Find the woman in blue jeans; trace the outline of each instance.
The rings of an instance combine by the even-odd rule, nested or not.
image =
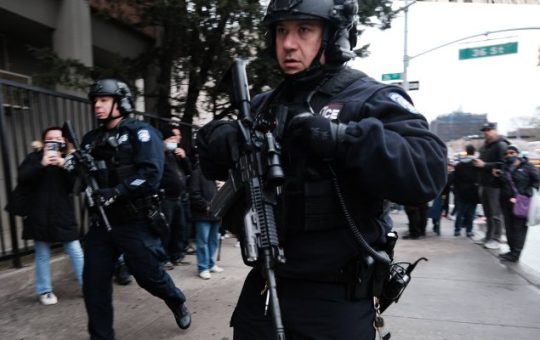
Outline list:
[[[74,272],[80,286],[82,286],[83,253],[79,240],[79,231],[74,212],[73,198],[71,194],[75,178],[64,169],[64,155],[66,147],[61,128],[57,127],[49,127],[42,134],[43,148],[28,154],[18,169],[18,184],[32,189],[27,204],[32,207],[23,222],[23,239],[34,240],[35,252],[36,291],[42,304],[49,305],[57,303],[57,298],[53,292],[50,273],[50,248],[53,243],[62,243],[65,251],[69,255]]]
[[[192,220],[195,226],[196,234],[196,251],[198,272],[200,278],[207,280],[211,278],[211,273],[218,273],[224,270],[215,264],[216,251],[218,247],[220,223],[218,219],[210,214],[209,209],[211,200],[217,192],[216,182],[205,179],[197,163],[191,175],[189,188],[190,193]]]

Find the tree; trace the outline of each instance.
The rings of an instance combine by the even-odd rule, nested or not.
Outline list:
[[[122,21],[141,30],[153,30],[155,34],[155,45],[136,59],[130,60],[123,59],[124,71],[124,80],[130,83],[141,77],[145,79],[145,94],[146,110],[165,118],[178,115],[183,123],[189,124],[202,112],[210,112],[214,115],[218,114],[227,100],[218,85],[224,73],[235,58],[241,56],[252,61],[248,67],[248,73],[254,94],[266,87],[272,87],[277,84],[280,76],[271,57],[265,52],[264,29],[261,23],[265,8],[259,0],[119,0],[112,2],[106,2],[107,6],[101,14],[113,20]],[[359,0],[359,17],[360,27],[378,26],[383,29],[388,28],[395,13],[391,9],[391,0]],[[365,56],[368,52],[368,46],[364,45],[354,51],[360,56]],[[191,139],[191,129],[183,129],[184,139],[189,143]],[[94,76],[107,72],[94,70],[89,73]]]

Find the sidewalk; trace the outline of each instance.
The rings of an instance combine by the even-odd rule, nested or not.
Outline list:
[[[540,315],[540,274],[524,263],[511,264],[499,261],[497,257],[499,251],[485,249],[464,236],[453,237],[453,221],[443,218],[441,225],[442,236],[436,237],[432,231],[431,220],[428,224],[427,238],[418,240],[399,240],[396,261],[413,261],[420,256],[426,256],[430,262],[421,262],[413,273],[411,283],[399,302],[390,307],[385,314],[387,328],[392,332],[392,339],[423,340],[473,340],[540,339],[540,326],[538,322]],[[407,234],[407,219],[404,213],[392,215],[395,222],[395,229],[402,235]]]
[[[407,340],[477,340],[540,339],[540,279],[524,254],[523,263],[515,264],[501,263],[493,252],[474,244],[470,238],[453,236],[453,221],[443,219],[442,224],[442,236],[438,237],[433,234],[429,223],[426,239],[417,240],[399,240],[396,252],[396,261],[413,261],[422,256],[428,257],[429,262],[421,262],[413,273],[411,283],[398,303],[390,306],[384,315],[386,327],[392,334],[392,339]],[[160,300],[150,295],[133,283],[128,286],[114,286],[115,328],[118,340],[186,339],[191,340],[232,340],[232,331],[228,323],[244,278],[249,269],[243,264],[234,239],[227,239],[223,242],[220,265],[226,270],[206,282],[196,276],[195,256],[187,256],[192,265],[177,267],[169,273],[186,295],[194,317],[192,325],[186,332],[178,329],[171,314]],[[88,339],[84,304],[66,260],[61,258],[54,267],[55,277],[53,284],[60,303],[52,306],[41,306],[33,292],[32,267],[9,273],[0,273],[0,339],[55,340]],[[393,215],[396,229],[401,236],[407,233],[406,216],[402,213]],[[20,288],[9,293],[3,283],[9,281],[11,287],[15,286],[19,276]]]

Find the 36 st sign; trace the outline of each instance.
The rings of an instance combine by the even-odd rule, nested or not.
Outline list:
[[[459,60],[463,60],[470,59],[488,57],[497,56],[516,53],[518,52],[518,42],[511,42],[509,43],[492,45],[461,49],[459,51]]]

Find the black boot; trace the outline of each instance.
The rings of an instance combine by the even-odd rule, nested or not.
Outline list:
[[[115,280],[116,283],[122,285],[127,285],[131,283],[132,279],[131,274],[130,274],[126,265],[124,262],[119,261],[116,265],[114,276]]]
[[[191,321],[191,314],[187,307],[186,307],[185,303],[183,303],[178,307],[173,307],[169,306],[175,318],[177,324],[179,328],[184,329],[186,329],[190,327]]]
[[[519,260],[519,256],[512,252],[510,252],[503,254],[499,255],[500,259],[504,261],[512,262],[516,262]]]

